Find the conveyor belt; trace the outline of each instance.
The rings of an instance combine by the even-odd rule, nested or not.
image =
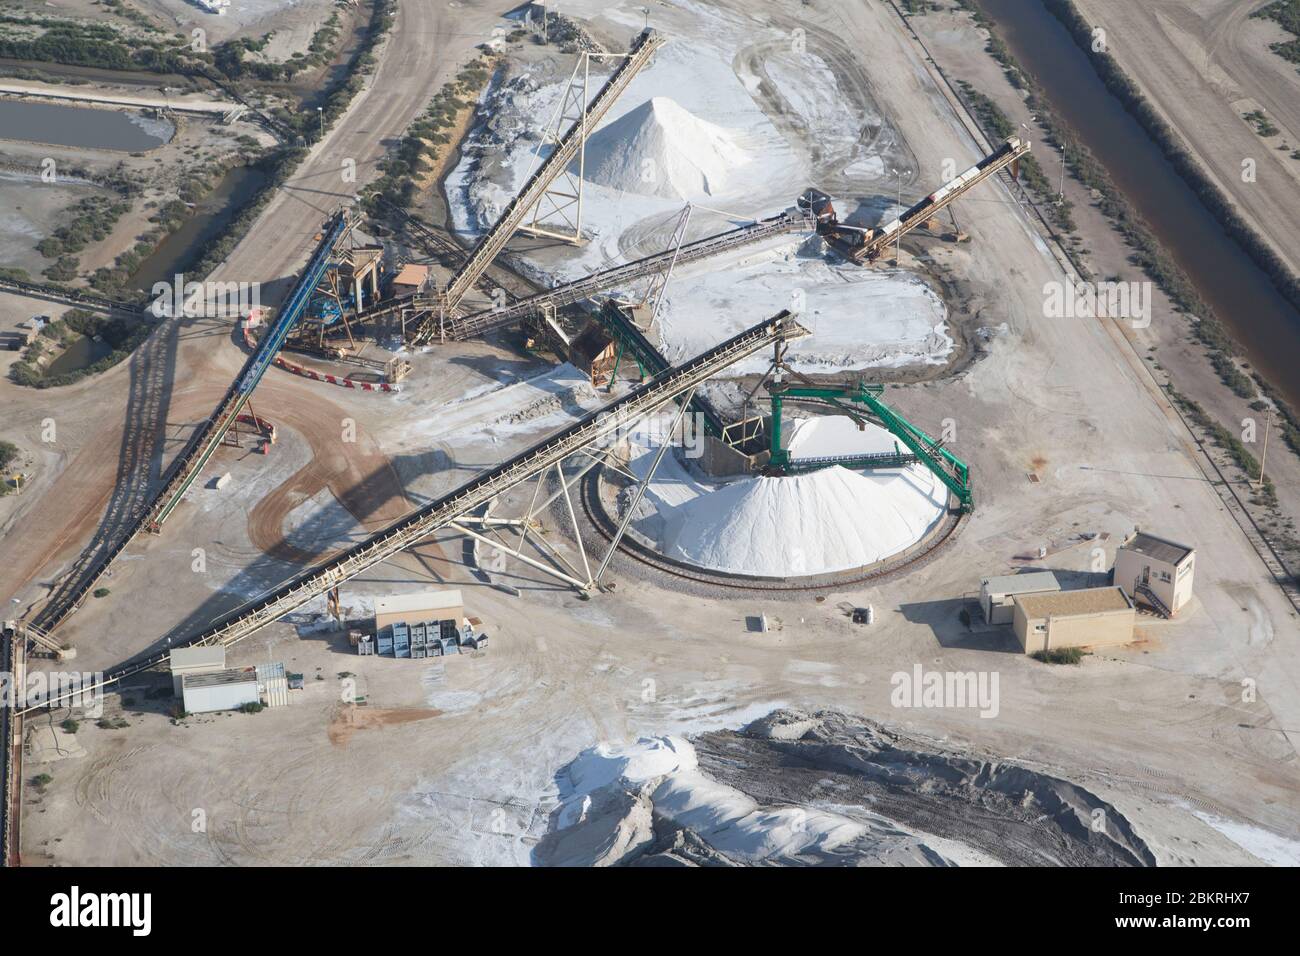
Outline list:
[[[815,228],[815,219],[798,212],[785,213],[681,246],[680,250],[673,248],[557,286],[503,307],[489,309],[447,321],[447,339],[461,340],[482,335],[507,326],[541,312],[544,307],[562,308],[663,269],[676,256],[676,265],[699,260],[776,235]]]
[[[420,541],[528,479],[567,459],[570,455],[625,429],[739,360],[779,341],[808,334],[785,310],[675,368],[669,368],[619,400],[599,410],[393,524],[345,552],[311,568],[283,586],[235,610],[194,637],[172,646],[231,645],[350,579]],[[169,649],[148,653],[107,673],[100,687],[167,662]],[[68,696],[59,692],[39,706],[44,706]]]
[[[582,118],[562,136],[554,149],[534,172],[519,193],[506,207],[497,221],[482,237],[464,264],[450,279],[445,289],[445,308],[450,312],[504,246],[528,213],[541,199],[554,180],[576,155],[585,135],[592,131],[636,75],[649,61],[655,50],[666,41],[663,36],[647,28],[637,38],[627,56],[587,106]]]
[[[322,237],[275,323],[261,341],[227,391],[216,411],[197,431],[171,466],[163,488],[125,533],[96,560],[75,590],[40,609],[34,621],[48,634],[69,616],[123,549],[144,529],[157,529],[175,507],[220,443],[254,389],[274,360],[290,330],[301,316],[335,249],[356,222],[345,212],[339,212],[329,221]]]

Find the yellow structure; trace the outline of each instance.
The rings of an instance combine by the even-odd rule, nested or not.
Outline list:
[[[1136,614],[1133,603],[1120,587],[1109,587],[1020,595],[1013,597],[1015,606],[1013,628],[1024,653],[1029,654],[1044,650],[1074,647],[1126,644],[1132,641]]]

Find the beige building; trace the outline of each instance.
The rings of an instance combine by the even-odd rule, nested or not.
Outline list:
[[[170,667],[173,678],[174,696],[182,697],[183,678],[187,675],[209,674],[225,670],[225,647],[215,646],[178,647],[170,651]]]
[[[1164,617],[1174,617],[1192,598],[1195,552],[1191,547],[1138,531],[1125,541],[1117,550],[1113,580],[1131,599],[1153,608]]]
[[[1030,654],[1043,650],[1073,647],[1125,644],[1132,641],[1136,614],[1133,604],[1120,587],[1111,586],[1098,588],[1014,596],[1013,629],[1024,652]]]
[[[443,591],[428,590],[411,594],[375,598],[375,633],[396,622],[417,622],[454,619],[460,627],[464,618],[464,606],[461,590],[456,589]]]
[[[1032,572],[1023,574],[998,576],[983,579],[981,583],[980,604],[986,622],[990,624],[1009,624],[1013,622],[1015,610],[1014,597],[1021,595],[1060,591],[1060,584],[1052,572]]]

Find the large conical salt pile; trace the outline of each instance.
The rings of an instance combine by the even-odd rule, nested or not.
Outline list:
[[[591,135],[585,150],[585,178],[590,182],[618,190],[666,198],[697,201],[726,192],[730,176],[751,160],[730,131],[696,117],[669,97],[654,97]]]
[[[872,564],[904,550],[919,541],[944,511],[947,491],[927,470],[916,467],[865,475],[836,466],[797,476],[743,479],[696,498],[672,512],[666,523],[663,536],[666,554],[695,565],[726,572],[771,577],[804,576],[844,571]]]

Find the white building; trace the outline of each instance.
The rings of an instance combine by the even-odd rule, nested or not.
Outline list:
[[[1192,599],[1195,553],[1192,547],[1136,530],[1117,550],[1113,581],[1135,602],[1145,604],[1168,618],[1174,616]]]
[[[218,672],[225,669],[225,648],[218,646],[178,647],[170,651],[170,667],[173,678],[173,692],[176,697],[182,697],[182,681],[185,676]]]
[[[233,710],[249,703],[261,703],[257,670],[252,667],[226,669],[212,673],[188,674],[182,678],[182,694],[186,713],[202,713],[225,710]]]
[[[1013,622],[1015,611],[1014,599],[1016,595],[1025,595],[1060,591],[1060,584],[1052,572],[1044,571],[984,578],[981,582],[980,604],[986,622],[990,624],[1008,624]]]

